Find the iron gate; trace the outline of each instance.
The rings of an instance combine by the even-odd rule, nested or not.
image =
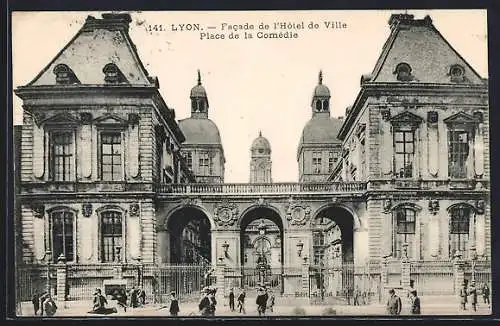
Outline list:
[[[283,293],[283,273],[282,268],[265,268],[245,267],[241,267],[242,286],[246,289],[251,292],[256,291],[259,286],[264,286],[275,293],[279,295]]]
[[[209,267],[205,266],[185,265],[166,265],[155,268],[153,275],[153,281],[155,301],[159,303],[168,303],[170,299],[170,294],[172,291],[176,293],[178,299],[184,302],[196,302],[199,300],[201,290],[206,286],[215,284],[215,276]]]

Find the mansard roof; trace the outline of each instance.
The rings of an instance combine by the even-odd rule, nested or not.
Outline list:
[[[126,85],[137,86],[145,85],[150,86],[155,84],[153,78],[149,76],[139,57],[135,46],[128,33],[129,25],[131,18],[129,14],[109,14],[102,14],[102,19],[97,19],[89,15],[84,25],[69,42],[55,57],[27,86],[37,86],[58,85],[54,68],[63,65],[69,68],[81,85],[97,85],[108,84],[105,80],[106,75],[103,69],[110,64],[115,65],[123,75]]]
[[[454,84],[450,77],[450,68],[456,65],[463,67],[466,84],[485,84],[484,80],[462,57],[432,24],[432,20],[428,15],[423,19],[414,19],[412,15],[404,14],[392,15],[389,21],[391,28],[391,33],[383,47],[382,52],[374,68],[370,82],[378,83],[399,82],[396,77],[395,69],[398,64],[405,63],[410,66],[413,77],[411,83],[427,83]]]

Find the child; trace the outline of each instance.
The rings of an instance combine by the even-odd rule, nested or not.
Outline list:
[[[177,316],[179,311],[180,311],[179,307],[178,300],[174,291],[172,291],[171,294],[171,299],[169,311],[171,316]]]

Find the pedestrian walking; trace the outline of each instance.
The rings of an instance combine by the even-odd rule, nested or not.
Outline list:
[[[257,309],[260,317],[261,316],[265,316],[266,309],[268,296],[267,295],[264,288],[259,288],[258,290],[258,294],[256,299]]]
[[[469,289],[469,293],[471,304],[473,311],[476,311],[477,307],[477,291],[474,280],[472,283],[471,281],[471,285]]]
[[[275,304],[275,296],[272,290],[269,291],[269,296],[267,302],[267,307],[271,313],[272,311],[273,313],[273,308]]]
[[[43,307],[46,316],[53,316],[56,312],[58,307],[57,306],[49,293],[47,295],[44,301],[43,302]]]
[[[215,316],[216,307],[217,303],[215,296],[217,289],[213,288],[209,291],[208,297],[210,301],[209,309],[210,315],[211,316]]]
[[[359,299],[361,295],[361,292],[357,286],[354,292],[353,303],[354,306],[359,306],[360,304]]]
[[[420,303],[420,298],[418,297],[417,292],[416,290],[412,290],[410,293],[411,305],[410,313],[414,315],[419,315],[421,314]]]
[[[208,294],[209,290],[206,286],[202,291],[202,296],[201,298],[198,306],[201,316],[210,316],[210,299],[208,298]]]
[[[400,297],[395,294],[395,290],[390,288],[389,293],[389,298],[387,302],[387,310],[390,315],[400,315],[401,311],[402,305]]]
[[[459,293],[460,299],[460,306],[461,310],[466,310],[466,305],[468,300],[467,299],[467,293],[466,282],[463,282]]]
[[[50,294],[46,292],[44,292],[39,298],[40,315],[41,316],[45,315],[44,314],[44,302],[48,297]]]
[[[177,316],[180,310],[179,307],[178,299],[176,298],[176,294],[173,290],[171,293],[170,305],[169,310],[171,316]]]
[[[245,300],[246,294],[243,288],[241,288],[237,299],[238,303],[239,312],[245,314],[246,314],[245,307]]]
[[[37,291],[33,294],[32,298],[32,302],[34,310],[34,314],[37,315],[40,308],[40,301],[38,292]]]
[[[138,306],[138,300],[137,289],[136,291],[135,287],[132,287],[130,291],[130,299],[129,306],[133,308],[139,307]]]
[[[485,283],[484,283],[482,291],[483,300],[485,304],[487,303],[489,307],[490,303],[490,290],[487,284]]]
[[[145,305],[145,301],[146,295],[144,289],[138,289],[138,297],[140,305],[143,306]]]
[[[233,290],[233,288],[231,288],[229,294],[229,307],[231,312],[233,312],[235,309],[235,296]]]

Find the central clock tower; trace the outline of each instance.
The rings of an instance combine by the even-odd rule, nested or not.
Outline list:
[[[261,132],[259,132],[259,136],[253,141],[251,148],[250,175],[250,183],[272,183],[271,170],[272,165],[271,158],[271,149],[269,141],[264,137],[263,137]]]

